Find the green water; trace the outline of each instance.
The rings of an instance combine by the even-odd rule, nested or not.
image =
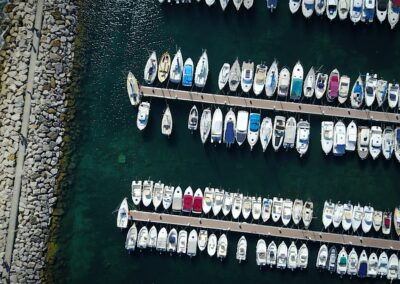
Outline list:
[[[312,66],[323,66],[328,73],[335,67],[354,78],[361,72],[375,71],[390,80],[400,79],[399,53],[400,49],[399,33],[379,24],[354,26],[349,22],[332,22],[314,17],[306,21],[300,14],[291,16],[286,2],[281,1],[277,11],[272,14],[266,11],[265,1],[257,1],[252,11],[235,13],[231,2],[226,12],[222,13],[219,6],[208,9],[205,4],[185,6],[160,6],[157,1],[124,1],[84,0],[80,9],[80,19],[84,32],[83,44],[85,64],[76,106],[77,110],[76,120],[80,131],[75,158],[77,162],[68,188],[66,213],[61,224],[55,275],[60,282],[85,283],[106,283],[126,281],[138,283],[218,283],[298,283],[359,283],[357,279],[341,279],[326,272],[320,273],[314,270],[317,246],[310,244],[309,270],[292,272],[267,269],[260,271],[255,262],[255,247],[258,237],[249,236],[248,261],[240,266],[234,258],[238,234],[229,234],[229,257],[222,263],[203,254],[190,260],[186,257],[170,256],[147,251],[128,255],[124,249],[125,235],[115,228],[116,215],[115,211],[123,197],[130,196],[131,179],[151,178],[175,185],[198,187],[221,186],[229,190],[257,195],[307,199],[314,201],[317,219],[312,223],[312,229],[320,231],[322,206],[325,199],[371,203],[378,209],[394,208],[399,202],[398,163],[394,160],[360,161],[355,154],[347,154],[344,158],[325,157],[320,146],[320,118],[301,116],[311,120],[311,146],[306,156],[300,160],[296,151],[274,153],[271,147],[263,154],[260,145],[251,153],[247,144],[227,150],[224,146],[201,145],[199,134],[191,135],[186,128],[188,112],[192,105],[187,103],[170,102],[174,123],[173,135],[168,139],[160,134],[161,115],[166,102],[153,99],[150,122],[144,132],[139,132],[135,125],[136,111],[129,103],[126,93],[126,75],[129,70],[141,79],[149,51],[156,50],[159,55],[168,49],[172,54],[179,45],[185,58],[191,56],[196,63],[202,49],[207,49],[210,63],[209,81],[205,91],[216,92],[218,71],[224,62],[233,62],[237,56],[243,60],[265,61],[269,66],[275,57],[283,65],[292,67],[299,58],[307,71]],[[364,283],[385,283],[381,280],[365,280]],[[271,111],[262,114],[275,116]]]

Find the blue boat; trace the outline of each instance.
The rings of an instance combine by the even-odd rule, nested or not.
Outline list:
[[[259,113],[251,113],[249,117],[248,133],[247,136],[248,142],[252,150],[254,146],[257,142],[258,141],[260,125],[261,117]]]
[[[187,87],[191,87],[193,83],[193,77],[194,67],[193,62],[190,57],[185,62],[184,66],[183,71],[182,85]]]
[[[364,278],[367,276],[368,268],[368,258],[366,253],[365,250],[363,250],[359,258],[358,273],[358,277],[363,278]]]
[[[363,9],[362,20],[363,21],[371,23],[373,22],[375,14],[375,0],[365,0]]]
[[[290,99],[294,100],[298,100],[301,98],[303,83],[303,79],[304,73],[303,68],[300,62],[297,62],[295,66],[294,67],[292,74],[292,79],[290,93]]]
[[[277,8],[277,0],[267,0],[267,8],[271,10],[271,12],[275,9]]]
[[[234,112],[233,112],[231,108],[226,115],[225,118],[224,135],[223,140],[224,142],[228,147],[233,144],[235,140],[236,124],[236,117]]]

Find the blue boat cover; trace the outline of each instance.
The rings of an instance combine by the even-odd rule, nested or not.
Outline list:
[[[277,84],[275,73],[276,72],[272,72],[271,81],[271,82],[270,86],[273,87]]]
[[[314,10],[314,5],[312,4],[307,4],[306,2],[305,6],[307,10]]]
[[[300,99],[302,92],[302,86],[303,80],[299,79],[294,79],[293,82],[291,93],[290,99],[296,100]]]
[[[353,8],[354,13],[355,12],[361,13],[362,11],[362,7],[360,6],[356,7],[355,5]]]
[[[335,155],[343,155],[345,152],[345,144],[338,144],[337,146],[336,144],[336,148],[337,154]]]
[[[188,87],[192,86],[193,77],[192,73],[192,66],[185,66],[184,69],[183,78],[182,82],[183,86],[188,86]]]
[[[363,262],[361,263],[360,264],[359,270],[358,272],[358,276],[363,278],[364,277],[367,275],[367,263]]]
[[[234,132],[234,127],[233,121],[228,121],[226,126],[225,135],[224,139],[226,144],[233,144],[234,142],[235,137]]]
[[[173,244],[173,242],[174,244],[176,240],[175,237],[176,236],[170,235],[169,240],[169,242]]]
[[[366,9],[364,10],[365,16],[365,17],[367,20],[371,20],[372,21],[374,17],[374,11],[376,10],[372,9]]]
[[[392,6],[393,13],[394,12],[400,14],[400,6],[398,7]]]
[[[258,132],[260,125],[260,114],[252,113],[249,118],[250,122],[250,131],[254,132]]]

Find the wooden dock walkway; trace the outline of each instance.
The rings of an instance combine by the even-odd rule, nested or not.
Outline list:
[[[198,217],[149,212],[130,210],[129,215],[130,219],[137,221],[155,223],[167,225],[184,226],[216,230],[229,231],[241,233],[252,234],[293,239],[297,239],[306,241],[330,243],[333,244],[371,248],[400,251],[400,241],[396,240],[383,239],[368,237],[363,237],[351,235],[345,235],[333,233],[321,232],[283,227],[265,225],[223,220],[203,218]]]
[[[230,96],[219,94],[217,95],[192,91],[169,89],[152,87],[148,86],[142,86],[140,87],[143,97],[152,97],[163,98],[173,100],[189,101],[201,103],[214,104],[259,109],[272,110],[286,112],[299,113],[317,115],[332,117],[347,118],[380,122],[395,123],[400,123],[400,115],[396,113],[391,113],[376,111],[371,111],[367,109],[350,109],[326,105],[318,105],[284,101],[270,100],[265,97],[261,99],[257,98],[253,98],[236,96]]]

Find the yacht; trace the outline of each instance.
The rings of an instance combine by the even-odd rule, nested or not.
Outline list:
[[[137,248],[142,249],[146,249],[148,245],[149,237],[148,230],[146,226],[143,226],[140,230],[137,237]]]
[[[182,84],[185,87],[192,87],[193,83],[194,67],[194,66],[193,62],[191,58],[187,58],[185,62],[183,67]]]
[[[130,72],[129,71],[127,78],[127,88],[128,96],[130,100],[131,105],[135,106],[139,104],[140,102],[140,91],[139,86],[137,80],[134,75]]]
[[[173,127],[173,121],[171,112],[169,106],[167,106],[165,110],[162,118],[161,129],[161,133],[169,137],[171,135]]]
[[[147,61],[145,66],[144,73],[144,79],[147,84],[153,84],[157,74],[157,58],[156,53],[157,52],[153,51]]]
[[[149,180],[147,180],[143,182],[142,200],[143,205],[146,207],[148,207],[152,201],[153,197],[153,185],[154,185],[153,181]]]
[[[203,144],[205,143],[209,135],[211,130],[212,116],[210,108],[206,108],[205,110],[204,108],[200,121],[200,131],[201,139]]]
[[[389,235],[391,232],[392,217],[392,213],[390,212],[384,212],[383,214],[382,229],[382,233],[385,235]]]
[[[224,63],[219,73],[218,82],[218,84],[219,90],[223,90],[227,83],[229,79],[230,71],[230,64],[228,63]]]
[[[309,229],[308,228],[312,220],[313,216],[313,202],[309,201],[306,201],[304,204],[303,210],[302,213],[302,217],[303,223],[305,227],[305,229]]]
[[[376,253],[374,252],[372,252],[369,257],[368,260],[368,265],[367,276],[371,278],[376,278],[378,271],[378,258]]]
[[[287,97],[289,91],[290,81],[290,71],[285,67],[280,71],[279,76],[277,92],[278,97]],[[272,68],[271,66],[271,68],[270,71]]]
[[[399,263],[398,258],[396,254],[392,254],[389,259],[388,266],[387,275],[387,279],[390,281],[392,281],[398,278],[399,272],[398,274],[398,269]]]
[[[357,127],[356,123],[352,120],[347,127],[346,134],[346,151],[355,151],[357,143]]]
[[[361,20],[364,22],[371,23],[373,22],[375,14],[375,0],[364,0],[364,2],[362,14]]]
[[[237,120],[237,124],[236,131],[235,136],[236,134],[236,140],[239,146],[241,146],[245,140],[247,136],[248,128],[248,124],[249,114],[247,111],[241,110],[239,112],[238,110]]]
[[[271,141],[273,129],[272,122],[271,118],[267,117],[265,117],[262,121],[260,128],[260,140],[262,147],[264,153]]]
[[[205,250],[207,248],[208,234],[207,230],[200,230],[198,234],[198,240],[197,245],[198,243],[198,248],[201,252]]]
[[[164,189],[163,199],[162,202],[164,210],[168,210],[171,207],[173,199],[174,187],[172,186],[165,186]]]
[[[309,145],[310,133],[310,122],[301,120],[297,125],[297,131],[296,148],[301,157],[307,153]]]
[[[361,20],[363,7],[363,0],[350,0],[350,17],[351,21],[355,24],[359,22]]]
[[[125,249],[129,251],[134,251],[136,246],[137,237],[138,235],[137,228],[134,222],[130,228],[127,234],[125,245]]]
[[[172,211],[176,212],[180,212],[182,210],[183,200],[183,195],[182,190],[179,185],[178,187],[176,187],[173,194],[172,205]]]
[[[186,230],[180,230],[178,234],[178,238],[177,251],[178,254],[186,254],[187,251],[188,235]]]
[[[310,18],[312,16],[314,9],[314,0],[302,0],[302,12],[304,17],[306,18]]]
[[[214,201],[212,209],[214,216],[217,216],[220,212],[222,208],[224,200],[224,190],[215,188],[214,191]]]
[[[169,81],[173,83],[177,84],[181,82],[183,67],[183,59],[182,54],[180,48],[175,55],[172,61],[170,70]]]
[[[227,238],[225,234],[223,234],[219,237],[217,245],[217,258],[223,259],[226,258],[227,254],[228,246],[228,242]]]
[[[376,100],[379,107],[381,107],[385,101],[387,97],[388,89],[388,82],[385,80],[380,79],[380,80],[377,81],[376,96]]]
[[[394,138],[394,150],[395,156],[398,162],[400,162],[400,127],[396,127],[395,129]]]
[[[337,15],[337,9],[338,1],[336,0],[327,0],[326,14],[327,14],[328,19],[332,20],[331,21],[335,19]]]
[[[281,146],[284,138],[285,132],[285,117],[281,116],[275,116],[274,122],[274,126],[272,136],[272,145],[275,151],[279,151],[278,150]]]
[[[277,268],[281,269],[285,269],[287,265],[288,251],[287,245],[286,245],[284,241],[282,241],[279,246],[277,252]]]
[[[162,54],[159,64],[158,72],[157,76],[160,83],[164,83],[168,77],[169,71],[170,73],[171,62],[171,58],[168,52],[166,52]]]
[[[290,221],[292,216],[293,203],[290,199],[286,199],[283,201],[282,210],[282,222],[284,226],[286,226],[288,225]]]
[[[271,268],[276,265],[277,261],[277,247],[274,241],[270,241],[272,242],[268,245],[267,252],[267,257],[266,262]]]
[[[295,199],[293,203],[292,215],[292,219],[295,225],[298,225],[300,222],[302,218],[303,205],[303,201],[298,199]]]
[[[350,97],[351,104],[352,108],[360,108],[364,100],[364,88],[363,81],[360,74],[353,86],[352,91]],[[358,0],[360,1],[362,0]]]
[[[365,250],[363,250],[360,255],[358,265],[358,272],[357,274],[359,278],[364,278],[367,276],[368,268],[368,257]]]
[[[334,212],[333,216],[332,221],[334,228],[338,228],[341,225],[343,217],[344,209],[344,208],[343,204],[337,203],[335,206]]]
[[[161,252],[165,252],[167,248],[167,239],[168,235],[167,231],[165,227],[162,227],[158,233],[158,235],[156,245],[156,250]]]
[[[210,212],[214,202],[214,188],[212,188],[206,187],[204,191],[204,197],[202,201],[203,202],[202,206],[204,214],[208,214]]]
[[[337,271],[337,257],[338,255],[337,250],[335,246],[333,246],[329,249],[328,260],[328,265],[327,269],[332,273],[336,271]]]
[[[239,262],[244,261],[246,260],[247,250],[247,241],[245,237],[243,236],[241,236],[241,237],[239,240],[237,245],[236,258]]]
[[[366,75],[365,90],[365,102],[367,107],[371,107],[375,100],[376,95],[377,79],[377,74],[372,74],[371,76],[368,72]],[[372,1],[370,0],[364,0],[367,1]]]
[[[167,252],[174,253],[172,252],[176,252],[178,244],[178,234],[176,229],[174,228],[172,228],[169,233],[168,235],[167,242]]]
[[[326,269],[327,265],[328,257],[328,249],[326,245],[324,244],[325,245],[321,245],[318,252],[316,264],[316,267],[320,269]]]
[[[373,207],[369,206],[364,206],[364,213],[362,221],[362,229],[364,233],[368,233],[371,229],[373,224],[373,215],[374,211]]]
[[[339,89],[338,100],[340,104],[344,104],[347,100],[350,88],[350,79],[348,76],[344,75],[343,74],[340,78]],[[340,0],[343,1],[347,2],[347,0]]]
[[[394,147],[394,132],[392,128],[390,127],[386,127],[383,132],[382,141],[382,153],[385,158],[386,159],[388,160],[392,158]]]
[[[353,215],[353,206],[350,202],[348,203],[343,205],[343,214],[342,223],[342,227],[344,231],[348,231],[350,228],[352,223]]]
[[[223,122],[223,116],[222,112],[220,108],[216,108],[213,115],[212,119],[211,130],[211,143],[220,143],[222,142]]]
[[[330,201],[325,201],[324,206],[322,219],[325,230],[326,229],[331,225],[332,221],[333,214],[334,212],[335,204]]]
[[[347,0],[339,0],[338,3],[338,15],[340,20],[344,20],[347,19],[349,12],[350,7],[349,6],[349,1]]]
[[[150,110],[150,103],[148,102],[143,102],[139,105],[136,123],[139,130],[141,130],[145,129],[148,123],[149,114]]]
[[[297,267],[298,250],[294,242],[292,242],[288,249],[288,253],[287,268],[292,270],[292,271],[297,268]]]
[[[229,77],[228,81],[229,83],[229,88],[231,92],[235,92],[237,89],[240,83],[241,73],[240,65],[238,59],[236,59],[231,68],[229,73]]]
[[[187,255],[190,257],[196,256],[197,252],[198,234],[196,230],[194,229],[190,231],[188,239],[187,250]]]
[[[247,139],[251,149],[251,151],[257,142],[259,137],[260,124],[260,121],[261,117],[259,113],[250,113],[248,125],[248,128]]]
[[[302,92],[303,80],[304,73],[303,68],[300,62],[298,61],[294,67],[293,69],[290,90],[290,99],[298,101],[301,97]]]
[[[322,121],[321,124],[321,144],[323,152],[327,155],[331,152],[333,146],[334,124],[332,121]]]
[[[217,238],[215,234],[211,234],[208,239],[207,248],[207,252],[210,257],[213,257],[215,255],[217,248]]]
[[[256,246],[256,262],[258,266],[265,266],[267,263],[267,249],[265,241],[263,239],[259,239]]]
[[[132,200],[134,205],[137,206],[139,205],[141,201],[142,191],[142,181],[138,180],[140,181],[132,181],[131,186],[131,190]]]
[[[157,242],[157,238],[158,234],[157,230],[155,226],[152,226],[149,231],[149,240],[147,246],[148,248],[153,249],[151,248],[156,248]]]
[[[361,159],[363,160],[367,158],[368,157],[370,140],[370,130],[369,128],[364,126],[360,126],[358,129],[357,149],[358,154]]]
[[[351,276],[355,276],[357,274],[358,268],[358,256],[354,248],[353,248],[349,254],[348,259],[348,261],[347,274]]]
[[[235,193],[234,195],[232,209],[232,215],[234,219],[238,219],[242,211],[243,195],[238,193]]]
[[[252,201],[251,197],[247,196],[245,196],[244,198],[243,196],[242,209],[242,215],[244,219],[248,219],[248,218],[250,215],[252,207]]]
[[[198,127],[198,110],[195,104],[191,109],[189,113],[188,122],[188,129],[192,131],[196,131]]]
[[[203,203],[203,193],[201,189],[199,188],[195,191],[193,199],[193,206],[192,213],[197,214],[201,214],[203,211],[202,205]]]
[[[188,213],[192,211],[193,207],[193,191],[191,187],[189,185],[184,192],[183,199],[183,204],[182,211],[184,212],[188,212]]]
[[[272,209],[272,219],[274,223],[278,222],[281,217],[282,213],[283,204],[283,200],[284,199],[275,197],[273,198]]]
[[[348,255],[344,247],[342,247],[342,248],[338,255],[337,262],[337,274],[341,275],[339,276],[345,275],[347,271],[348,261]]]
[[[317,73],[315,85],[315,96],[317,99],[321,99],[325,94],[327,88],[328,76],[327,74],[321,73]],[[321,1],[325,1],[327,0],[323,0]]]
[[[254,78],[253,91],[256,96],[260,95],[264,88],[266,80],[267,72],[267,66],[264,64],[259,64],[256,66],[256,70]]]
[[[224,122],[223,141],[227,146],[228,147],[229,147],[235,142],[236,124],[236,116],[231,107],[230,109],[226,115],[225,118]]]
[[[352,228],[354,232],[356,232],[360,226],[364,215],[364,211],[363,206],[362,208],[359,204],[355,206],[354,205],[352,220]]]
[[[303,87],[303,92],[305,97],[307,98],[311,98],[314,94],[315,85],[315,81],[316,77],[315,72],[313,67],[311,67],[305,79]],[[311,2],[311,1],[313,2],[309,4],[311,6],[309,7],[314,7],[314,2],[313,0],[303,0],[303,4],[304,5],[308,5],[306,4],[308,3],[304,4],[306,2]],[[314,9],[310,10],[313,11],[313,10]]]
[[[233,197],[234,197],[233,193],[230,193],[225,191],[224,196],[224,201],[222,209],[223,215],[226,216],[231,212],[233,203]]]
[[[266,76],[265,87],[266,97],[271,98],[274,94],[277,88],[278,84],[279,75],[278,70],[278,64],[276,60],[274,60]],[[281,75],[287,75],[290,77],[290,74],[288,75],[288,70],[286,68],[287,73],[285,72]],[[287,85],[289,81],[287,77]]]
[[[299,9],[301,5],[301,0],[290,0],[289,3],[289,8],[292,14],[295,14]]]
[[[372,223],[373,227],[376,232],[379,232],[382,226],[383,218],[383,212],[378,210],[376,210],[373,212]]]
[[[397,107],[398,106],[399,98],[399,92],[400,94],[399,88],[399,84],[395,83],[396,84],[389,83],[388,88],[388,104],[391,109],[393,109]]]
[[[346,128],[343,122],[341,121],[337,121],[334,128],[333,147],[333,154],[336,156],[342,156],[345,154],[346,140]]]
[[[199,88],[204,88],[205,85],[207,81],[208,76],[209,68],[208,58],[206,50],[202,53],[202,54],[196,66],[195,72],[195,76],[194,83],[195,81],[195,86]]]
[[[283,148],[286,149],[290,149],[294,147],[295,146],[296,138],[296,127],[297,123],[295,118],[293,117],[289,117],[289,119],[287,119],[285,129],[285,135],[283,141]]]
[[[255,198],[254,196],[252,199],[252,214],[253,220],[259,220],[259,219],[261,215],[262,200],[261,197]]]
[[[328,84],[327,101],[329,102],[333,102],[338,97],[339,91],[339,83],[340,75],[338,70],[336,69],[334,69],[330,74]]]
[[[155,210],[156,211],[161,204],[162,202],[164,191],[164,184],[160,182],[156,182],[154,185],[152,202]]]
[[[374,160],[380,155],[382,146],[382,131],[381,127],[377,126],[373,126],[371,127],[370,136],[369,151],[371,156]]]
[[[243,91],[243,92],[248,93],[250,90],[253,84],[254,70],[254,63],[252,62],[243,62],[242,66],[241,81],[241,87]]]
[[[262,207],[261,211],[262,211],[261,215],[263,222],[267,222],[269,219],[271,215],[272,207],[272,201],[271,199],[263,198],[262,203]]]
[[[388,271],[388,265],[389,261],[387,253],[384,251],[380,253],[378,261],[378,274],[382,279],[382,277],[387,275]]]

